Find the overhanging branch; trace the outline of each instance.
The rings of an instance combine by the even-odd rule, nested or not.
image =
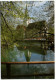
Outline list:
[[[0,12],[0,13],[4,20],[7,27],[10,31],[12,36],[13,36],[13,34],[6,21],[5,17],[4,17],[2,12]]]

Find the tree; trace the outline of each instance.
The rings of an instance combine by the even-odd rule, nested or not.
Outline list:
[[[47,20],[47,25],[48,31],[49,33],[53,33],[54,35],[54,1],[48,1],[48,3],[47,1],[45,5],[49,4],[47,5],[49,6],[45,9],[43,10],[47,13],[46,16],[49,17],[48,22]]]
[[[26,27],[23,25],[18,25],[16,28],[16,33],[15,37],[18,41],[20,39],[24,39],[25,37],[25,33]]]
[[[0,14],[1,14],[1,20],[2,20],[1,29],[3,31],[1,33],[2,36],[1,39],[2,39],[1,41],[2,41],[2,44],[6,44],[9,45],[12,44],[15,38],[15,35],[16,33],[15,33],[15,29],[13,27],[14,24],[12,23],[12,20],[14,20],[17,17],[23,18],[23,13],[21,9],[22,9],[22,7],[19,8],[18,10],[15,5],[16,4],[16,2],[10,2],[10,1],[9,2],[0,2],[1,5],[0,5],[1,8],[0,8],[1,11]],[[20,8],[21,8],[21,9]],[[22,31],[21,32],[22,32]],[[22,34],[23,34],[23,33]],[[11,40],[12,39],[12,40]]]

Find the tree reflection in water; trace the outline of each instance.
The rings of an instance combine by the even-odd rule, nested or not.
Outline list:
[[[14,62],[27,61],[27,62],[32,61],[53,61],[54,59],[54,52],[52,50],[44,49],[40,46],[34,45],[28,45],[30,44],[26,45],[27,44],[23,45],[14,45],[14,49],[10,48],[12,49],[8,48],[9,49],[6,48],[2,50],[2,52],[1,56],[2,62],[12,62],[10,61]]]
[[[4,49],[4,56],[2,53],[1,57],[3,58],[2,61],[2,62],[6,61],[4,62],[19,62],[22,61],[20,62],[24,61],[26,62],[27,60],[27,62],[34,61],[54,61],[54,52],[51,50],[45,49],[39,46],[33,45],[31,45],[27,44],[29,45],[20,45],[16,46],[16,44],[13,49]],[[54,73],[54,64],[35,64],[31,65],[33,64],[27,64],[29,65],[26,64],[22,65],[24,64],[21,64],[17,65],[11,65],[11,75],[14,74],[12,75],[23,74],[39,74],[40,73],[42,74],[45,73],[43,74],[48,73]],[[5,70],[4,65],[2,65],[2,74],[4,74],[5,76],[6,72],[6,68]],[[34,77],[36,78],[40,78],[40,79],[44,77]],[[52,77],[48,77],[46,78],[50,78]],[[52,79],[54,77],[53,75]],[[27,78],[29,78],[28,76]]]
[[[31,56],[31,52],[29,50],[25,50],[25,54],[24,52],[25,56],[27,62],[30,61]]]

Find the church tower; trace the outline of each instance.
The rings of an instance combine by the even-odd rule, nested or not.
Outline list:
[[[26,28],[29,23],[29,14],[28,14],[27,3],[26,5],[25,14],[23,22],[24,26],[26,26]]]

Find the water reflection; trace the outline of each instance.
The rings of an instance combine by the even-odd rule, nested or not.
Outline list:
[[[7,48],[3,48],[5,49],[1,48],[3,49],[2,52],[1,56],[2,62],[24,62],[28,61],[26,62],[33,61],[54,61],[54,54],[53,50],[48,49],[48,45],[46,44],[42,44],[44,43],[40,44],[42,43],[35,44],[37,43],[33,44],[26,44],[22,45],[24,44],[18,45],[20,44],[14,45],[15,46],[10,48],[12,49]],[[51,73],[49,74],[53,73],[54,74],[54,64],[18,64],[20,65],[16,64],[15,65],[11,65],[11,76],[12,74],[15,75],[21,74],[19,75],[28,74],[39,74],[42,73],[40,74]],[[3,64],[2,66],[2,72],[1,70],[2,74],[3,75],[3,73],[6,77],[6,66],[5,68]],[[39,76],[33,78],[41,78],[39,79],[43,78],[43,76],[41,77],[37,77]],[[53,77],[49,77],[49,76],[46,78],[54,78],[54,76]],[[30,78],[32,78],[31,75]],[[20,77],[15,77],[18,78]],[[2,75],[2,79],[3,77]],[[28,76],[27,78],[29,78]]]
[[[5,48],[4,51],[5,52],[2,52],[1,56],[2,62],[12,62],[10,61],[14,62],[18,62],[27,61],[27,62],[32,61],[53,61],[54,59],[54,52],[51,50],[45,48],[45,49],[42,47],[41,48],[41,44],[39,47],[38,45],[40,44],[37,45],[32,45],[28,44],[27,46],[27,44],[23,45],[21,45],[17,44],[19,45],[14,45],[14,48],[12,49],[13,48],[9,49]],[[44,46],[43,42],[42,45],[43,47]],[[45,46],[46,46],[47,45],[45,45]]]
[[[25,50],[25,54],[24,52],[25,56],[27,62],[30,61],[31,56],[31,52],[29,50]]]

